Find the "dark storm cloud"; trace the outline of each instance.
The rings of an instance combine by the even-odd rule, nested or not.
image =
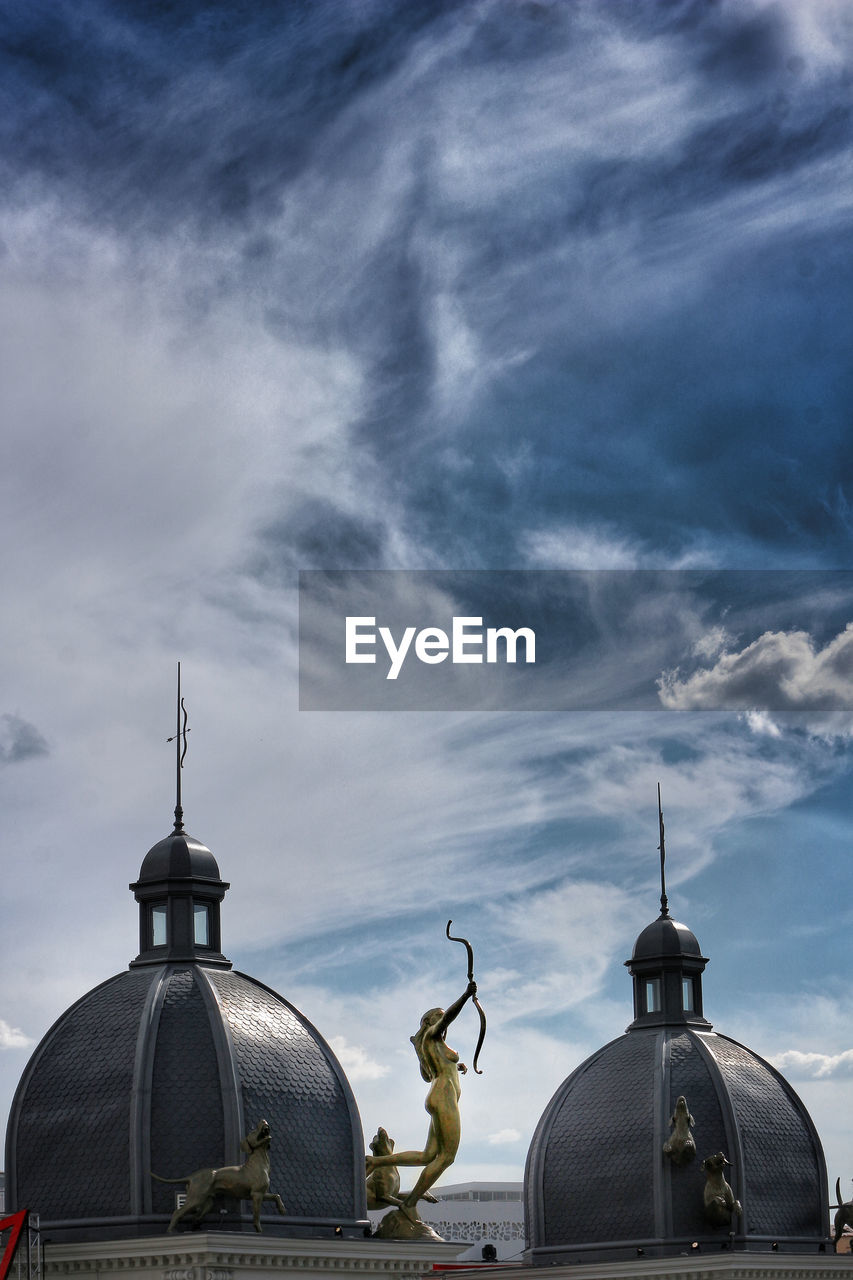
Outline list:
[[[8,94],[2,145],[9,165],[63,184],[94,215],[117,221],[149,219],[158,227],[195,215],[204,224],[262,216],[310,160],[319,134],[355,96],[394,71],[418,31],[440,18],[445,6],[340,5],[335,3],[231,5],[112,4],[105,0],[75,4],[58,2],[7,7],[2,26],[3,71]]]
[[[294,570],[302,567],[338,564],[356,568],[368,567],[383,558],[384,531],[380,521],[345,513],[326,500],[306,499],[297,504],[292,516],[284,517],[261,530],[259,534],[259,545],[263,550],[250,567],[250,573],[268,582],[292,582]]]
[[[16,201],[50,191],[67,214],[129,237],[155,236],[187,263],[184,303],[203,312],[236,297],[280,344],[304,339],[347,351],[363,375],[358,413],[341,426],[355,454],[376,469],[367,501],[395,508],[398,536],[348,528],[360,518],[331,492],[281,522],[260,518],[258,564],[288,535],[305,563],[392,564],[402,541],[414,562],[524,566],[528,548],[550,530],[612,525],[621,540],[665,560],[691,552],[711,560],[846,562],[850,539],[850,472],[851,227],[840,178],[851,143],[849,34],[828,5],[815,10],[812,40],[795,5],[531,3],[441,4],[143,5],[91,1],[7,8],[2,21],[7,109],[0,118],[6,190]]]
[[[5,713],[0,716],[0,764],[12,764],[36,757],[49,755],[49,748],[46,740],[35,726],[17,715]]]

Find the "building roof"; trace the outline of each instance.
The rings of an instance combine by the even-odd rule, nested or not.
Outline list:
[[[136,886],[179,879],[195,879],[220,883],[220,875],[218,865],[212,852],[198,840],[181,829],[176,829],[149,849],[143,861]]]
[[[537,1265],[625,1260],[632,1257],[676,1255],[695,1247],[815,1252],[826,1247],[828,1216],[825,1163],[818,1136],[803,1103],[775,1068],[744,1046],[714,1031],[703,1013],[701,975],[706,963],[693,932],[669,918],[665,905],[659,918],[640,933],[628,963],[634,985],[634,1019],[624,1034],[591,1056],[564,1081],[542,1115],[529,1150],[525,1178],[527,1230],[532,1262]],[[719,1151],[728,1158],[725,1176],[744,1213],[721,1226],[712,1225],[705,1216],[703,1159]],[[679,1096],[686,1100],[696,1156],[678,1164],[665,1150]]]
[[[151,1172],[176,1180],[200,1168],[242,1163],[240,1140],[263,1118],[272,1126],[271,1187],[285,1202],[287,1217],[270,1216],[263,1229],[276,1234],[362,1233],[366,1219],[363,1141],[356,1103],[341,1067],[321,1035],[290,1003],[255,979],[234,970],[219,948],[219,905],[227,889],[211,851],[177,827],[148,852],[132,889],[140,905],[140,952],[127,969],[86,994],[60,1017],[33,1053],[12,1104],[6,1147],[7,1205],[31,1207],[53,1240],[97,1239],[162,1233],[174,1208],[177,1188],[153,1180]],[[251,1220],[234,1206],[217,1221],[220,1228],[251,1229]]]

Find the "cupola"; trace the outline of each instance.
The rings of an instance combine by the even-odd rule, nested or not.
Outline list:
[[[625,962],[633,978],[634,992],[634,1019],[627,1030],[632,1031],[642,1027],[688,1025],[710,1031],[712,1024],[703,1017],[702,974],[707,962],[692,931],[684,925],[672,919],[664,908],[658,918],[642,930],[634,945],[631,959]]]
[[[221,879],[215,858],[207,847],[183,830],[183,823],[176,820],[174,830],[150,849],[143,860],[138,880],[129,886],[139,904],[139,954],[130,967],[185,961],[228,968],[232,965],[221,953],[220,904],[230,884]]]

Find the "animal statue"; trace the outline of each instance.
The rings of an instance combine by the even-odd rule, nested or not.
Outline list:
[[[670,1158],[674,1164],[681,1165],[688,1163],[694,1159],[696,1152],[696,1145],[690,1128],[696,1123],[690,1113],[685,1097],[682,1095],[677,1098],[674,1111],[670,1119],[672,1130],[670,1136],[663,1146],[663,1153]]]
[[[399,1190],[400,1186],[399,1172],[395,1164],[375,1168],[366,1178],[368,1209],[375,1209],[400,1204]],[[369,1145],[374,1156],[389,1155],[394,1151],[395,1144],[381,1125]]]
[[[260,1214],[264,1201],[273,1201],[282,1215],[287,1213],[279,1194],[270,1192],[270,1154],[271,1136],[270,1127],[266,1120],[262,1120],[241,1142],[241,1149],[249,1154],[242,1166],[230,1166],[217,1169],[205,1168],[180,1178],[164,1178],[152,1172],[151,1176],[163,1183],[186,1183],[186,1197],[184,1205],[175,1209],[167,1231],[174,1232],[178,1222],[189,1217],[196,1228],[210,1212],[217,1196],[229,1196],[239,1200],[252,1200],[254,1230],[261,1233]]]
[[[833,1238],[833,1246],[835,1249],[843,1234],[845,1226],[853,1227],[853,1202],[843,1202],[841,1196],[840,1178],[837,1178],[836,1187],[836,1197],[837,1203],[833,1226],[834,1233]]]
[[[377,1209],[393,1205],[398,1207],[403,1203],[400,1194],[400,1178],[397,1166],[392,1164],[376,1167],[366,1178],[368,1209]],[[395,1144],[381,1125],[369,1145],[374,1156],[386,1156],[393,1153]],[[436,1197],[427,1191],[421,1198],[436,1204]]]
[[[732,1217],[742,1215],[741,1203],[735,1198],[731,1187],[725,1179],[724,1170],[730,1163],[721,1151],[705,1158],[701,1164],[706,1176],[704,1192],[704,1211],[706,1219],[715,1226],[730,1226]]]

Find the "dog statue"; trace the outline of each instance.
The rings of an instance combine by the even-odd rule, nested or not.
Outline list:
[[[400,1182],[399,1171],[394,1164],[374,1169],[366,1178],[367,1193],[367,1209],[377,1209],[392,1205],[400,1206],[401,1201],[399,1196]],[[371,1150],[375,1156],[386,1155],[394,1151],[395,1144],[381,1125],[369,1145]]]
[[[725,1179],[724,1170],[730,1163],[721,1151],[704,1159],[701,1166],[706,1176],[704,1192],[704,1211],[706,1219],[714,1226],[730,1226],[732,1217],[742,1215],[741,1203],[735,1198],[731,1187]]]
[[[211,1211],[217,1196],[229,1196],[239,1200],[252,1200],[254,1230],[261,1233],[260,1214],[264,1202],[269,1200],[275,1203],[280,1214],[285,1215],[286,1209],[279,1195],[269,1191],[271,1134],[269,1124],[262,1119],[255,1128],[241,1143],[241,1149],[249,1154],[244,1164],[216,1169],[204,1168],[182,1178],[164,1178],[152,1172],[151,1176],[163,1183],[186,1183],[186,1197],[184,1205],[176,1209],[169,1224],[168,1232],[174,1232],[178,1222],[189,1217],[196,1229]]]
[[[387,1165],[376,1168],[368,1175],[366,1180],[368,1209],[376,1209],[392,1206],[400,1207],[402,1203],[399,1171],[396,1165]],[[390,1155],[394,1151],[395,1143],[389,1136],[381,1125],[369,1145],[374,1156]],[[421,1198],[426,1201],[436,1203],[436,1197],[427,1191]]]
[[[833,1226],[834,1231],[833,1240],[833,1247],[836,1248],[843,1234],[845,1226],[853,1227],[853,1202],[843,1202],[841,1196],[840,1178],[837,1178],[836,1187],[836,1197],[837,1203]]]
[[[696,1145],[690,1129],[695,1123],[694,1119],[690,1113],[685,1097],[681,1094],[677,1099],[674,1111],[670,1119],[672,1130],[669,1138],[663,1146],[663,1152],[677,1165],[687,1164],[694,1159],[696,1152]]]

